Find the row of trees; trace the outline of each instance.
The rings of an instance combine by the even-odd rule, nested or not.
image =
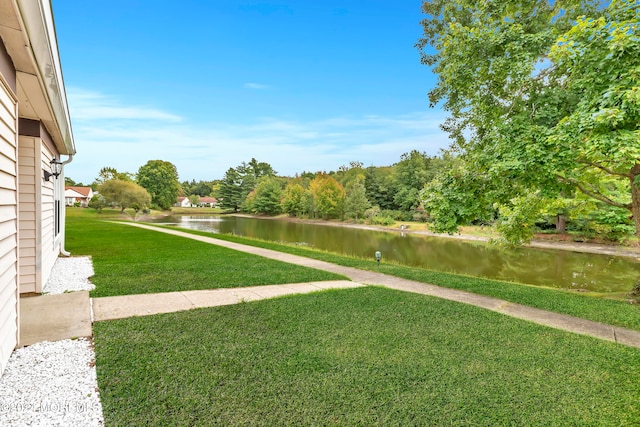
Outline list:
[[[123,211],[128,208],[132,208],[136,212],[154,207],[164,210],[170,209],[176,201],[181,188],[178,179],[177,169],[172,163],[160,160],[152,160],[140,167],[136,175],[126,172],[118,172],[115,168],[109,167],[102,168],[93,185],[98,192],[89,205],[99,209],[108,205],[118,206]]]
[[[461,156],[432,157],[414,150],[401,156],[400,161],[390,166],[365,168],[361,162],[352,162],[334,172],[302,173],[293,177],[278,176],[270,165],[253,159],[227,171],[222,180],[178,183],[177,171],[171,163],[157,160],[151,161],[140,168],[137,175],[104,167],[94,183],[100,194],[91,205],[95,207],[110,205],[137,210],[150,208],[169,209],[181,194],[193,198],[212,196],[218,198],[221,207],[229,211],[271,215],[283,213],[298,217],[351,219],[358,221],[365,219],[378,224],[391,224],[395,220],[429,220],[433,230],[448,231],[460,224],[495,224],[507,237],[510,231],[503,228],[508,218],[515,226],[516,231],[538,227],[560,226],[556,223],[558,216],[568,220],[569,226],[580,231],[594,231],[615,236],[626,236],[633,227],[628,217],[615,208],[583,197],[574,192],[556,198],[536,199],[527,206],[536,206],[536,212],[508,211],[494,202],[490,207],[490,191],[474,191],[470,183],[483,181],[468,169],[460,168]],[[561,209],[563,216],[556,214]]]
[[[302,173],[294,177],[279,177],[270,165],[254,160],[227,170],[215,193],[221,207],[235,212],[242,211],[271,215],[287,213],[293,216],[307,216],[317,218],[345,218],[361,219],[369,208],[376,208],[368,213],[386,211],[388,216],[404,219],[411,219],[421,206],[420,191],[437,173],[442,164],[442,159],[415,151],[401,155],[399,163],[386,167],[365,167],[359,162],[352,162],[347,166],[341,166],[337,172]]]

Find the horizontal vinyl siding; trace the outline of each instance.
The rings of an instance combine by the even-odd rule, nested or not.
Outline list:
[[[54,197],[55,195],[54,186],[60,185],[59,179],[51,177],[50,181],[43,182],[41,189],[41,221],[36,221],[41,227],[41,239],[38,243],[38,249],[37,258],[42,261],[37,272],[38,276],[36,286],[36,292],[42,292],[42,289],[50,274],[59,253],[56,245],[54,229],[55,225],[55,204]],[[51,160],[55,157],[55,153],[50,150],[44,139],[36,140],[39,144],[40,156],[43,167],[49,167]]]
[[[11,355],[17,344],[17,299],[16,290],[10,286],[4,286],[0,288],[0,315],[3,320],[0,329],[2,334],[0,342],[0,376],[1,376]],[[15,267],[4,270],[0,275],[0,283],[16,283],[17,277]]]
[[[17,268],[18,263],[17,184],[17,110],[15,98],[5,84],[4,79],[0,79],[0,225],[0,375],[1,375],[17,343],[17,289],[18,285]]]
[[[37,193],[36,185],[40,183],[34,180],[37,164],[35,148],[37,144],[37,139],[33,137],[19,136],[18,156],[19,190],[18,196],[19,204],[19,224],[20,238],[19,242],[20,262],[19,275],[20,293],[38,293],[37,269],[34,261],[37,257],[38,246],[37,229]]]

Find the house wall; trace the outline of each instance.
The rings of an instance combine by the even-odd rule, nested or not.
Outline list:
[[[36,225],[39,219],[39,215],[37,211],[39,191],[35,187],[39,185],[38,178],[40,174],[36,166],[36,149],[37,145],[36,138],[28,136],[20,135],[18,139],[18,159],[19,187],[18,198],[19,206],[19,240],[20,260],[19,273],[20,293],[37,293],[36,284],[39,280],[38,273],[41,269],[37,255],[37,249],[40,240],[39,231]],[[24,122],[20,120],[20,133],[23,133]]]
[[[64,207],[63,203],[64,195],[64,178],[61,176],[57,178],[51,177],[49,181],[42,181],[41,198],[41,221],[39,222],[41,229],[41,234],[40,257],[42,261],[40,279],[36,286],[36,292],[41,293],[44,285],[49,277],[60,251],[60,243],[63,236],[61,223],[64,212]],[[45,128],[41,125],[40,156],[40,162],[41,170],[50,170],[50,163],[53,158],[59,156],[50,137]]]
[[[0,376],[4,370],[11,353],[18,343],[20,310],[19,297],[21,277],[25,279],[24,291],[40,292],[50,273],[59,251],[63,248],[64,224],[64,211],[60,202],[64,192],[64,177],[45,183],[42,171],[50,169],[50,160],[59,153],[69,156],[66,163],[71,161],[76,151],[74,143],[56,40],[50,0],[0,0]]]
[[[19,190],[18,194],[19,208],[19,229],[20,235],[19,244],[20,260],[19,275],[20,293],[41,293],[53,267],[59,251],[61,231],[56,221],[60,216],[62,207],[59,201],[62,196],[60,191],[61,179],[52,177],[46,182],[43,178],[44,170],[50,170],[50,163],[56,154],[51,138],[39,121],[20,119],[18,153]]]
[[[1,375],[11,354],[17,343],[18,337],[18,233],[18,217],[17,194],[18,184],[17,161],[17,99],[15,95],[15,70],[7,53],[2,43],[0,43],[0,375]]]

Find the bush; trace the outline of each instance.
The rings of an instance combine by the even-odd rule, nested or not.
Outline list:
[[[364,215],[366,219],[371,220],[380,214],[380,207],[378,206],[373,206],[365,211]]]
[[[417,222],[428,222],[429,218],[429,216],[427,212],[423,210],[419,210],[414,212],[413,212],[411,220]]]
[[[390,226],[392,225],[396,222],[393,218],[386,216],[379,215],[374,217],[370,219],[371,224],[377,225]]]
[[[101,212],[103,208],[107,206],[106,200],[105,199],[102,195],[98,194],[97,194],[93,196],[88,205],[89,209],[90,208],[96,209],[99,212]]]
[[[402,211],[396,210],[384,210],[381,212],[381,216],[386,217],[392,218],[394,220],[399,221],[397,220],[403,221],[404,219],[404,214]]]
[[[598,237],[613,241],[623,241],[635,234],[635,228],[629,216],[629,212],[625,209],[608,207],[602,207],[591,212],[587,215],[572,219],[567,225],[568,230],[580,233],[589,238]]]

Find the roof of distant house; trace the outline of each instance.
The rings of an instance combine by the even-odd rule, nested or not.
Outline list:
[[[92,188],[90,187],[69,186],[66,186],[65,189],[66,190],[70,189],[86,197],[88,197],[92,190]]]

